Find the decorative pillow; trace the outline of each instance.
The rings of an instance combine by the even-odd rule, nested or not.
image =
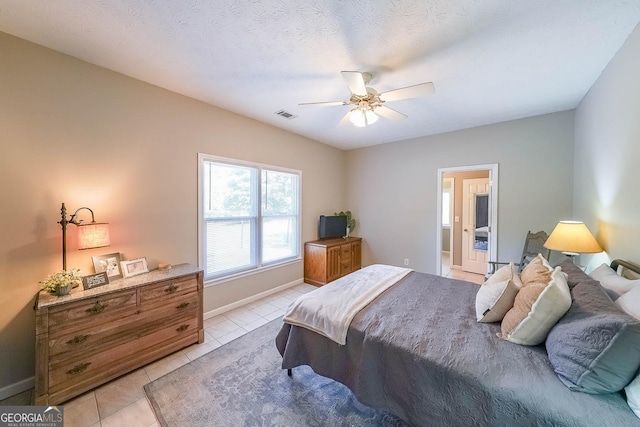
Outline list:
[[[572,390],[593,394],[601,394],[619,391],[633,379],[640,366],[640,322],[617,307],[606,294],[604,289],[595,282],[581,282],[570,291],[574,302],[566,314],[549,333],[546,342],[547,353],[557,375],[564,384]]]
[[[527,264],[520,274],[520,278],[524,287],[531,283],[542,283],[547,284],[550,280],[553,269],[542,255],[539,254]]]
[[[549,331],[567,311],[571,305],[571,295],[566,280],[566,275],[561,271],[560,267],[556,267],[551,274],[550,282],[546,283],[532,282],[524,285],[515,298],[514,306],[505,316],[502,323],[500,337],[514,343],[524,345],[537,345],[544,341]]]
[[[519,290],[522,285],[515,268],[514,263],[510,264],[501,268],[488,279],[480,288],[476,296],[476,309],[477,321],[487,323],[500,321],[513,306],[515,298]]]
[[[631,280],[619,275],[606,264],[603,264],[590,273],[589,276],[600,282],[602,286],[615,292],[619,296],[640,285],[640,279],[636,280]]]
[[[640,287],[637,287],[625,293],[621,296],[615,300],[615,304],[619,307],[626,313],[640,320]],[[640,387],[640,381],[638,386]]]
[[[640,417],[640,375],[638,375],[631,383],[624,388],[626,395],[627,403],[636,415],[636,416]]]

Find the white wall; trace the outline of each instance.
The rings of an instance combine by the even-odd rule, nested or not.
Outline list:
[[[197,264],[197,153],[201,152],[302,170],[302,240],[315,240],[319,214],[345,209],[344,172],[344,152],[305,138],[199,102],[4,34],[0,32],[0,192],[2,203],[0,210],[0,393],[10,391],[12,384],[29,379],[34,373],[34,323],[33,300],[40,286],[38,282],[61,268],[60,206],[63,201],[71,212],[83,206],[93,208],[97,220],[110,223],[112,247],[83,251],[77,251],[74,225],[68,228],[68,267],[80,267],[85,275],[92,272],[91,256],[121,251],[125,259],[146,256],[152,269],[161,261]],[[209,311],[303,277],[302,261],[291,265],[205,289],[204,311]]]
[[[518,120],[395,143],[347,151],[347,196],[349,207],[359,221],[358,235],[363,238],[363,264],[382,263],[402,265],[405,258],[409,258],[411,267],[421,272],[436,273],[436,236],[437,168],[499,163],[498,255],[501,260],[519,260],[527,230],[545,230],[550,233],[557,221],[570,215],[572,211],[573,147],[574,120],[572,111],[558,113]]]
[[[574,216],[585,221],[607,253],[591,256],[582,255],[583,263],[589,262],[589,270],[613,258],[621,258],[640,264],[640,29],[640,25],[631,34],[577,108],[575,120],[575,161]]]

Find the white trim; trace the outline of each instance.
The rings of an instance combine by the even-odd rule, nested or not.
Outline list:
[[[301,262],[303,257],[299,257],[288,261],[270,265],[263,267],[258,267],[231,275],[226,276],[216,279],[210,279],[204,281],[204,287],[216,286],[223,283],[258,274],[271,270],[282,267]]]
[[[442,221],[442,182],[444,173],[484,170],[488,170],[489,174],[491,209],[491,216],[490,221],[491,231],[489,234],[489,260],[497,259],[498,210],[498,203],[499,163],[491,164],[438,168],[437,173],[437,195],[436,218],[436,275],[442,275],[442,231],[441,227]]]
[[[252,296],[232,303],[227,305],[207,312],[203,314],[203,319],[208,319],[245,305],[256,301],[266,297],[297,285],[304,283],[302,278],[301,278],[285,284],[268,290]]]
[[[198,177],[197,190],[198,215],[197,220],[197,234],[198,266],[206,272],[205,247],[205,240],[202,236],[206,228],[205,219],[202,213],[204,200],[203,171],[204,167],[204,161],[217,162],[238,166],[258,169],[258,183],[260,183],[260,171],[265,170],[294,174],[298,176],[296,213],[297,219],[297,240],[296,244],[297,254],[287,259],[274,261],[266,264],[262,263],[262,215],[260,209],[262,191],[261,187],[257,188],[257,204],[258,214],[256,223],[258,240],[256,247],[257,266],[237,273],[209,279],[206,283],[210,285],[265,271],[274,268],[283,266],[301,260],[302,254],[302,197],[303,175],[301,170],[266,164],[257,162],[234,159],[202,153],[198,153],[197,173]]]
[[[35,387],[35,377],[33,376],[28,378],[1,388],[0,389],[0,400],[3,400],[21,393],[29,390]]]

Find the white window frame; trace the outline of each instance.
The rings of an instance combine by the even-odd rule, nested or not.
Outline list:
[[[205,162],[221,163],[233,166],[253,168],[257,169],[257,199],[253,202],[257,204],[257,216],[256,220],[257,234],[257,240],[255,244],[255,253],[251,255],[256,257],[256,266],[250,267],[244,270],[222,275],[203,277],[206,286],[223,283],[228,281],[262,272],[285,265],[301,261],[302,233],[301,227],[302,219],[301,211],[302,201],[302,171],[294,169],[235,159],[211,155],[203,153],[198,153],[198,257],[199,267],[206,271],[206,241],[205,237],[206,229],[206,220],[204,216],[205,191],[204,178],[204,166]],[[288,173],[298,175],[297,202],[296,210],[297,220],[296,252],[293,256],[269,262],[262,262],[262,240],[263,236],[262,227],[263,218],[269,218],[274,216],[268,215],[262,216],[262,187],[261,183],[263,170]]]

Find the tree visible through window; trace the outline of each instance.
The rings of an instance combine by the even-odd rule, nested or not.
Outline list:
[[[200,178],[202,190],[200,200],[200,234],[201,262],[206,278],[214,279],[291,260],[299,257],[300,173],[268,166],[245,163],[200,155]]]

